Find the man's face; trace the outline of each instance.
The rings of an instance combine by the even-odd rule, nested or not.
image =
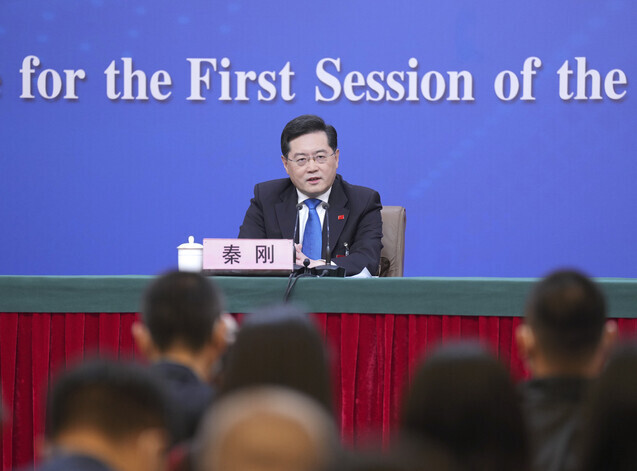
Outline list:
[[[335,178],[339,159],[339,150],[333,152],[328,143],[327,134],[321,131],[300,136],[290,141],[288,157],[282,156],[283,165],[292,182],[298,190],[312,198],[320,195],[330,188]],[[310,158],[319,155],[329,156],[326,162],[321,164]],[[299,166],[296,162],[299,159],[306,159],[305,166]]]

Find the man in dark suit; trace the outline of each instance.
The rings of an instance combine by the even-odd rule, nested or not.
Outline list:
[[[301,265],[306,258],[310,260],[310,268],[325,264],[327,240],[327,225],[324,220],[327,211],[329,221],[329,241],[332,263],[345,268],[347,275],[354,275],[367,268],[372,275],[376,275],[379,267],[382,234],[381,205],[379,193],[371,189],[347,183],[336,173],[339,161],[336,130],[316,115],[303,115],[292,120],[285,127],[281,136],[282,161],[289,178],[269,181],[257,184],[239,233],[239,238],[256,238],[293,239],[296,233],[296,263]],[[299,223],[295,231],[297,212]],[[324,202],[329,204],[326,212]]]
[[[194,436],[200,420],[213,398],[214,392],[211,384],[214,367],[219,360],[226,347],[226,327],[222,317],[222,307],[221,294],[213,282],[199,274],[173,271],[162,275],[151,284],[145,295],[142,312],[143,323],[135,323],[131,329],[138,348],[152,363],[151,372],[157,376],[165,386],[169,395],[173,420],[173,438],[176,443],[190,440]]]
[[[49,397],[46,448],[43,462],[36,467],[43,471],[153,471],[166,468],[167,462],[168,429],[169,421],[166,399],[159,383],[142,367],[132,364],[122,364],[104,361],[91,361],[65,373],[56,383]]]
[[[534,377],[520,386],[531,440],[533,470],[560,471],[573,469],[575,444],[580,430],[581,410],[590,383],[601,371],[605,357],[616,336],[616,324],[612,321],[607,321],[604,295],[594,282],[582,274],[571,270],[556,271],[540,281],[530,295],[525,312],[525,322],[516,330],[516,338],[521,355]]]

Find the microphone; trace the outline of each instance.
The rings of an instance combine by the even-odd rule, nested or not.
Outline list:
[[[293,270],[292,275],[297,275],[304,272],[304,268],[296,263],[296,251],[295,244],[297,243],[297,239],[299,223],[300,211],[303,207],[303,203],[297,203],[295,209],[296,207],[296,215],[294,228],[293,239]]]
[[[296,215],[294,228],[293,237],[293,261],[296,262],[296,249],[294,245],[295,244],[297,243],[297,238],[299,222],[299,218],[300,210],[302,209],[303,205],[302,203],[298,203],[296,206]]]
[[[299,265],[295,265],[294,271],[289,275],[288,282],[284,295],[284,302],[287,302],[295,285],[299,278],[304,277],[315,277],[313,270],[308,268],[311,262],[307,257],[303,261],[303,267],[295,268]]]
[[[331,258],[330,239],[330,235],[329,216],[328,212],[329,208],[329,203],[323,201],[322,206],[325,211],[325,215],[324,218],[326,226],[326,238],[327,236],[326,245],[326,256],[325,260],[327,265],[331,265]]]
[[[323,202],[322,206],[325,210],[325,214],[324,219],[325,223],[327,240],[326,243],[326,254],[325,265],[317,267],[314,270],[318,277],[345,277],[345,268],[331,264],[331,250],[329,241],[330,237],[329,216],[328,212],[329,208],[329,203]]]
[[[293,239],[293,243],[297,243],[297,238],[299,221],[299,217],[300,211],[303,207],[303,203],[298,203],[296,206],[296,215],[295,222]]]

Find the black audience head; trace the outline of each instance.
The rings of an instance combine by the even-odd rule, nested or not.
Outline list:
[[[585,406],[581,448],[580,471],[631,471],[637,469],[637,388],[637,345],[620,347],[611,357],[606,369],[592,387],[591,394]]]
[[[494,471],[527,470],[528,456],[528,443],[518,396],[505,367],[477,344],[452,344],[438,349],[420,366],[403,406],[402,419],[403,432],[413,439],[420,439],[426,444],[437,443],[451,453],[465,469],[481,469]]]
[[[574,359],[593,354],[596,350],[601,340],[606,319],[606,307],[604,295],[595,283],[583,274],[573,270],[562,270],[554,272],[543,279],[535,286],[529,297],[526,308],[526,318],[541,347],[547,354],[557,358]]]
[[[332,410],[331,390],[327,357],[322,340],[309,316],[290,305],[281,305],[256,312],[247,316],[228,355],[222,388],[223,395],[243,388],[264,385],[287,387],[312,397],[330,411]]]
[[[172,271],[161,276],[152,283],[145,294],[142,312],[143,320],[149,331],[153,341],[160,351],[166,351],[178,342],[187,347],[194,352],[198,352],[211,340],[214,326],[222,312],[222,295],[216,286],[208,278],[196,273]]]
[[[59,377],[49,397],[47,424],[47,436],[53,441],[62,433],[75,430],[89,429],[97,431],[109,440],[116,441],[126,439],[147,429],[156,428],[167,430],[169,425],[165,397],[161,387],[145,368],[134,364],[126,364],[97,360],[84,363]]]
[[[334,127],[325,123],[323,119],[315,115],[302,115],[288,122],[282,132],[281,139],[281,147],[282,155],[287,157],[290,149],[289,142],[303,135],[321,131],[327,134],[328,144],[334,152],[337,148],[337,133]]]

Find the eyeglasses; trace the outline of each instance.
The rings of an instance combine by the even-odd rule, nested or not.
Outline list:
[[[305,166],[312,158],[317,164],[325,164],[331,156],[335,155],[335,151],[331,154],[318,153],[312,156],[307,156],[300,154],[301,156],[295,160],[293,159],[286,158],[287,160],[296,164],[296,166],[301,167]]]

